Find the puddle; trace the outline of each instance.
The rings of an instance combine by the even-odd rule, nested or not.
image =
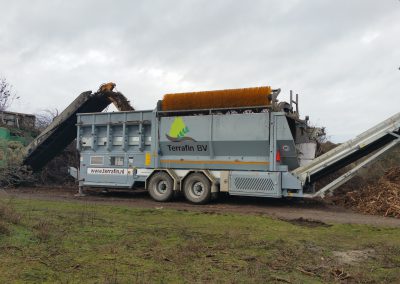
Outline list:
[[[300,218],[288,220],[283,220],[285,221],[295,225],[307,227],[328,227],[332,226],[321,221],[317,220],[308,219],[300,217]]]

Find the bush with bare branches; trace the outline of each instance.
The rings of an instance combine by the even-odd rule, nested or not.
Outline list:
[[[19,99],[13,91],[12,89],[12,85],[8,83],[6,79],[2,77],[0,79],[0,111],[3,111],[9,108],[15,99]]]

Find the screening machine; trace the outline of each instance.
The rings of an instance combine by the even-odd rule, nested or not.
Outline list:
[[[354,174],[355,170],[318,192],[314,191],[313,183],[328,174],[350,163],[375,151],[363,164],[370,162],[382,153],[399,142],[400,113],[354,139],[315,159],[316,139],[320,129],[309,127],[308,118],[300,119],[298,112],[298,99],[290,95],[290,103],[278,102],[279,89],[274,90],[269,87],[252,88],[165,95],[154,110],[117,112],[111,113],[81,113],[77,115],[77,147],[81,155],[80,170],[71,168],[69,173],[79,180],[80,193],[84,187],[121,188],[133,188],[138,184],[143,184],[154,200],[167,201],[172,199],[175,192],[182,191],[188,201],[198,204],[206,203],[220,192],[227,192],[231,195],[270,197],[311,197],[322,196],[347,180]]]

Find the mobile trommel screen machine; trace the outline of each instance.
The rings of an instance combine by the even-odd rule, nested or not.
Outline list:
[[[187,200],[193,203],[202,204],[207,202],[219,192],[226,192],[232,195],[267,197],[314,197],[323,193],[314,191],[313,183],[324,176],[378,149],[382,151],[398,142],[399,124],[399,114],[371,130],[361,138],[356,138],[338,147],[342,147],[332,155],[331,151],[315,160],[316,142],[321,129],[308,126],[308,118],[300,119],[298,111],[298,99],[290,95],[290,103],[278,102],[277,98],[280,90],[266,87],[174,94],[166,94],[154,110],[117,112],[109,113],[80,113],[77,118],[77,147],[81,155],[79,172],[71,167],[71,174],[78,178],[80,191],[85,187],[116,188],[134,188],[142,184],[156,201],[170,201],[177,192],[183,192]],[[342,180],[329,188],[324,188],[323,194],[339,185]]]

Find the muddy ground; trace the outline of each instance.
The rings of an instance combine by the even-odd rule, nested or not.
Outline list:
[[[182,197],[172,202],[166,203],[159,203],[152,200],[146,191],[140,189],[131,191],[116,191],[106,192],[99,190],[86,190],[86,197],[75,197],[76,188],[70,187],[51,187],[43,188],[30,188],[0,189],[0,195],[28,199],[51,200],[55,200],[71,202],[77,202],[128,206],[144,208],[152,208],[161,209],[166,208],[187,211],[199,211],[207,213],[236,213],[243,214],[264,215],[279,219],[297,222],[301,225],[311,226],[322,223],[328,224],[333,223],[366,224],[376,226],[381,226],[400,227],[400,219],[385,217],[365,215],[353,212],[344,208],[319,201],[307,200],[292,200],[244,197],[222,196],[217,200],[205,205],[195,205],[187,203]]]

